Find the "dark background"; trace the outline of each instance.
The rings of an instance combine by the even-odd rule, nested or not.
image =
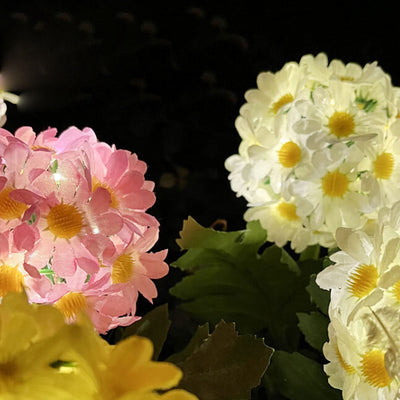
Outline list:
[[[161,221],[160,239],[154,250],[169,248],[168,262],[173,262],[180,254],[175,242],[184,219],[191,215],[203,225],[209,226],[217,219],[225,219],[229,230],[245,228],[242,217],[246,204],[231,191],[223,161],[230,155],[236,153],[240,140],[234,126],[246,90],[255,87],[257,74],[266,70],[277,71],[288,61],[299,61],[303,54],[325,52],[330,59],[337,58],[362,65],[377,60],[384,70],[390,74],[395,85],[400,83],[399,38],[397,14],[392,7],[382,2],[354,1],[318,2],[284,1],[262,2],[176,1],[168,2],[115,0],[71,2],[60,1],[0,2],[0,69],[3,73],[8,90],[22,95],[20,106],[8,105],[8,121],[4,127],[12,132],[21,125],[30,125],[37,133],[50,126],[62,131],[71,125],[93,128],[100,140],[134,152],[149,165],[147,178],[156,182],[157,204],[149,211]],[[160,295],[155,304],[170,300],[167,289],[181,276],[174,269],[168,277],[158,282]],[[150,305],[140,301],[139,314],[146,312]],[[177,316],[179,328],[185,323],[184,316]]]

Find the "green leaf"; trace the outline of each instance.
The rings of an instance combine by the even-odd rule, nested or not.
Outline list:
[[[178,244],[187,250],[173,265],[189,273],[170,290],[172,294],[182,300],[180,307],[201,323],[207,322],[214,325],[222,319],[235,322],[240,333],[263,334],[274,347],[290,350],[296,350],[300,335],[296,313],[310,311],[312,307],[309,296],[305,289],[309,281],[309,273],[321,270],[321,262],[317,260],[302,260],[300,267],[286,251],[273,245],[265,247],[266,233],[257,221],[249,222],[246,230],[231,232],[224,232],[202,227],[190,217],[184,224]]]
[[[146,337],[151,340],[154,346],[153,360],[157,360],[159,355],[166,340],[171,323],[169,319],[168,310],[168,304],[164,304],[155,308],[146,314],[143,318],[124,329],[120,338],[121,340],[130,336],[135,335]]]
[[[181,351],[170,356],[166,361],[176,364],[184,362],[191,354],[198,350],[201,345],[209,336],[209,324],[205,324],[198,327],[194,335],[191,339],[187,346]]]
[[[206,326],[200,327],[195,336],[186,349],[182,352],[178,358],[175,357],[176,363],[183,371],[183,377],[179,385],[180,388],[185,389],[196,395],[203,400],[250,400],[251,389],[259,385],[261,378],[269,364],[273,349],[265,345],[264,340],[250,335],[239,336],[235,330],[235,324],[222,321],[217,324],[213,333],[205,337]],[[171,357],[168,361],[175,359]]]
[[[306,341],[314,348],[322,352],[322,348],[324,343],[328,341],[328,334],[327,330],[329,322],[329,318],[328,318],[320,312],[316,311],[309,314],[303,313],[299,313],[297,314],[299,321],[299,327],[305,336]]]
[[[310,280],[309,284],[306,289],[310,295],[312,302],[316,304],[316,305],[320,310],[323,314],[328,315],[328,311],[330,300],[330,292],[326,290],[320,288],[315,281],[316,277],[316,274],[310,275]]]
[[[271,364],[264,379],[264,383],[270,391],[276,391],[290,400],[341,400],[341,392],[331,387],[328,383],[326,375],[321,364],[315,361],[310,359],[299,353],[289,353],[282,351],[276,351],[272,357]]]
[[[320,250],[320,246],[318,245],[314,245],[312,246],[308,246],[300,255],[300,260],[316,260],[319,258]]]

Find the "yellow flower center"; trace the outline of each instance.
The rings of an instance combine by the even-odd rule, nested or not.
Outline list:
[[[340,79],[342,82],[345,81],[354,81],[354,78],[353,77],[345,76],[341,76]]]
[[[110,195],[111,199],[111,203],[110,206],[114,208],[118,208],[119,204],[119,201],[113,189],[108,186],[108,185],[99,181],[95,176],[92,181],[92,193],[94,193],[96,189],[100,187],[107,190]]]
[[[299,219],[299,218],[296,212],[296,207],[294,204],[285,202],[281,202],[277,207],[277,209],[281,217],[290,221],[294,221]]]
[[[76,292],[70,292],[65,295],[57,301],[54,305],[56,308],[60,310],[66,319],[74,319],[80,312],[86,308],[87,304],[85,296],[80,293]]]
[[[112,271],[111,275],[112,283],[115,284],[120,283],[124,283],[129,281],[131,277],[133,272],[134,260],[131,254],[121,254],[115,261],[112,266]]]
[[[51,208],[47,218],[48,229],[57,237],[60,238],[69,239],[76,235],[80,232],[83,227],[83,219],[80,211],[75,206],[61,203]]]
[[[8,195],[15,189],[11,187],[8,187],[3,189],[0,193],[0,218],[8,221],[16,218],[20,218],[28,207],[24,204],[20,202],[14,200]]]
[[[342,197],[346,192],[348,188],[349,181],[346,175],[337,171],[329,172],[323,177],[322,182],[322,189],[325,195],[332,197]]]
[[[374,387],[381,388],[388,386],[392,380],[387,371],[385,365],[385,355],[383,351],[379,350],[372,350],[363,355],[361,363],[362,374],[364,377],[367,383]]]
[[[393,154],[389,153],[382,153],[376,158],[373,164],[375,176],[380,179],[384,179],[386,180],[390,178],[392,174],[394,167],[394,159]]]
[[[280,164],[286,168],[290,168],[293,167],[298,164],[301,158],[301,150],[299,146],[295,143],[291,141],[285,143],[278,152],[278,156]]]
[[[358,266],[354,272],[349,275],[348,282],[348,288],[355,297],[362,298],[368,295],[377,285],[378,275],[378,271],[374,265],[367,265],[363,264]]]
[[[4,264],[0,266],[0,298],[11,292],[21,292],[23,287],[23,276],[17,267],[12,267]]]
[[[277,101],[272,105],[272,110],[274,114],[277,114],[281,107],[293,101],[294,99],[294,97],[289,93],[288,93],[284,95]]]
[[[397,300],[398,301],[400,302],[400,280],[396,282],[393,286],[393,294]]]
[[[354,119],[349,113],[336,111],[329,119],[328,126],[332,134],[339,138],[343,137],[347,137],[351,135],[354,131],[355,127]]]
[[[346,362],[344,360],[337,346],[336,347],[336,353],[338,360],[340,364],[346,372],[346,373],[350,375],[355,373],[356,372],[355,368]]]

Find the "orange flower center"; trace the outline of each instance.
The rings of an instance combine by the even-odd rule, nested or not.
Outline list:
[[[112,270],[111,277],[113,284],[121,283],[125,283],[129,281],[132,275],[133,271],[134,264],[134,260],[131,254],[121,254],[115,261],[112,266]]]
[[[57,237],[60,238],[69,239],[75,236],[82,230],[83,226],[83,219],[81,213],[76,206],[61,203],[51,208],[47,218],[48,229]]]
[[[23,276],[17,267],[12,267],[4,264],[0,266],[0,298],[11,292],[21,292],[23,288]]]
[[[8,187],[3,189],[0,193],[0,218],[9,221],[13,219],[20,218],[28,207],[23,203],[14,200],[8,195],[15,189],[11,187]]]

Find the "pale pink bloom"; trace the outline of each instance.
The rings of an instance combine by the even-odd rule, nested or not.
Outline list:
[[[130,298],[134,293],[139,292],[151,303],[157,295],[157,289],[152,279],[159,279],[167,275],[169,269],[167,264],[164,261],[167,254],[167,250],[160,251],[155,253],[148,253],[158,239],[158,228],[154,227],[150,227],[136,242],[132,241],[126,244],[117,238],[113,238],[115,246],[117,251],[112,258],[112,263],[108,264],[111,268],[111,289],[115,291],[121,291],[126,297]]]
[[[116,327],[129,325],[139,319],[140,317],[135,316],[136,308],[137,294],[128,298],[124,297],[122,293],[106,291],[110,284],[110,271],[106,268],[102,268],[99,272],[88,277],[85,271],[78,268],[73,275],[64,279],[60,282],[52,283],[51,279],[44,276],[38,278],[28,277],[27,282],[29,288],[27,292],[30,301],[37,303],[55,304],[64,314],[67,322],[74,322],[79,312],[84,311],[89,316],[98,332],[103,334]]]
[[[118,210],[124,219],[124,222],[133,233],[139,236],[146,230],[148,226],[159,226],[158,221],[152,216],[145,212],[155,203],[154,187],[154,183],[145,179],[144,175],[147,169],[146,163],[138,159],[137,155],[125,150],[118,150],[101,142],[96,145],[88,148],[86,152],[92,176],[92,188],[103,187],[109,192],[112,200],[111,206]]]

